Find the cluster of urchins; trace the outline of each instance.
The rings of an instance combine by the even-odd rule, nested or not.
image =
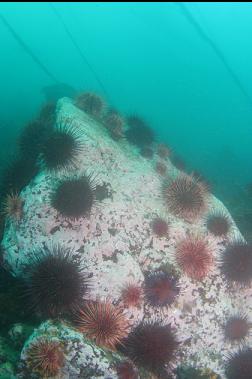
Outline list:
[[[170,325],[166,325],[161,321],[143,321],[131,331],[122,308],[115,305],[110,301],[94,301],[86,300],[91,283],[88,274],[82,272],[79,263],[74,260],[71,252],[68,248],[58,245],[50,247],[46,246],[35,252],[28,266],[24,268],[24,278],[27,297],[34,311],[44,319],[53,318],[69,319],[75,326],[89,338],[93,339],[97,345],[120,352],[130,359],[117,365],[117,370],[119,379],[136,379],[139,375],[137,368],[146,370],[158,378],[169,378],[179,345],[177,338]],[[1,196],[6,195],[2,206],[5,216],[19,222],[22,218],[24,202],[18,193],[37,172],[41,165],[51,172],[69,172],[78,167],[78,155],[84,148],[82,134],[73,124],[54,127],[54,106],[45,107],[39,118],[25,129],[20,137],[20,148],[19,157],[8,169],[3,180]],[[117,140],[125,138],[139,148],[143,157],[152,158],[153,152],[154,133],[138,116],[129,117],[126,121],[114,110],[104,111],[104,103],[100,97],[91,93],[84,93],[75,100],[75,105],[104,124],[113,139]],[[207,212],[208,190],[206,185],[194,176],[181,173],[174,179],[163,183],[162,196],[168,211],[174,215],[190,222],[202,217]],[[146,273],[143,287],[128,282],[121,291],[121,297],[124,307],[139,307],[143,301],[154,307],[168,307],[173,304],[180,292],[179,277],[173,272],[160,269],[156,272]],[[96,185],[92,176],[85,175],[60,181],[51,196],[51,205],[64,217],[75,220],[81,217],[87,217],[96,202]],[[195,280],[203,280],[209,273],[213,265],[213,248],[204,235],[188,235],[177,244],[175,256],[178,267],[189,277]],[[228,281],[241,287],[250,285],[252,280],[252,247],[242,241],[235,241],[228,244],[221,256],[218,264],[222,273]],[[30,370],[44,377],[56,376],[64,364],[64,346],[60,343],[44,338],[36,341],[28,349],[27,363]],[[252,377],[252,349],[244,347],[227,359],[226,372],[228,379],[248,379]],[[225,337],[231,342],[244,342],[250,334],[250,324],[247,316],[238,314],[230,317],[225,326]],[[218,238],[226,239],[231,227],[231,221],[224,212],[212,214],[206,218],[207,231]],[[152,232],[158,238],[167,238],[169,234],[169,226],[164,219],[157,217],[150,225]],[[170,149],[161,143],[155,151],[160,160],[156,164],[156,170],[161,175],[165,175],[166,171],[165,159],[170,155]],[[26,153],[29,157],[29,165],[27,161]]]

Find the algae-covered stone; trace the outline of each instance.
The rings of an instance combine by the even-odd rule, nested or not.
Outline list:
[[[7,362],[0,365],[0,379],[16,379],[16,376],[14,372],[14,368],[12,364],[8,362]]]
[[[64,353],[64,360],[62,360],[62,365],[59,370],[58,375],[61,379],[75,379],[80,378],[99,379],[103,379],[107,377],[112,377],[116,378],[115,364],[121,358],[116,354],[94,345],[90,340],[86,339],[84,335],[63,323],[49,321],[40,325],[29,338],[25,344],[21,354],[21,361],[22,371],[19,375],[20,378],[26,378],[27,373],[34,376],[36,379],[41,377],[32,370],[31,354],[33,347],[40,341],[59,342]]]
[[[221,377],[217,374],[212,371],[212,370],[205,368],[198,369],[193,367],[183,366],[182,366],[177,369],[177,379],[221,379]]]

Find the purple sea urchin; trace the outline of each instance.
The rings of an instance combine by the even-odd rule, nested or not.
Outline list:
[[[153,150],[152,148],[148,146],[144,146],[141,150],[140,152],[143,157],[149,159],[153,158]]]
[[[132,116],[127,118],[127,123],[129,127],[125,134],[128,141],[133,144],[141,148],[149,145],[154,141],[155,137],[153,130],[140,118],[137,116]]]
[[[55,171],[62,169],[66,171],[72,170],[77,167],[77,163],[78,153],[82,150],[83,146],[81,139],[81,132],[72,126],[60,126],[49,134],[45,140],[42,146],[42,160],[45,166],[48,170]]]
[[[144,289],[145,293],[145,297],[148,303],[153,306],[160,307],[169,306],[174,302],[180,291],[177,278],[165,272],[161,271],[158,271],[153,273],[147,274],[145,280],[145,287]]]
[[[60,182],[55,192],[52,194],[51,201],[52,206],[63,216],[67,218],[73,219],[77,219],[81,217],[87,216],[91,210],[95,200],[94,188],[94,184],[91,176],[81,176],[83,177],[65,180]]]
[[[48,103],[44,104],[40,111],[39,117],[38,120],[44,124],[44,125],[47,129],[51,129],[53,126],[55,122],[56,118],[56,103],[54,102],[46,102]]]
[[[122,341],[122,345],[119,347],[121,352],[130,358],[137,366],[142,367],[159,377],[162,377],[171,367],[173,363],[178,346],[178,342],[175,335],[172,330],[170,325],[164,325],[161,323],[156,321],[154,322],[142,322],[132,331],[126,339]]]
[[[251,379],[252,377],[252,349],[244,347],[244,348],[240,349],[238,352],[230,354],[226,362],[225,367],[225,371],[227,379]]]
[[[36,250],[33,255],[32,260],[24,269],[26,289],[25,294],[33,311],[46,318],[52,318],[59,317],[72,312],[76,308],[86,295],[88,290],[89,284],[87,277],[82,271],[78,263],[73,261],[71,252],[68,248],[57,245],[51,248],[46,247]]]
[[[247,244],[241,240],[238,240],[228,245],[221,255],[221,259],[220,266],[222,272],[228,281],[238,284],[242,286],[247,286],[251,284],[252,280],[252,244]]]
[[[0,194],[5,197],[10,193],[20,193],[23,188],[28,184],[33,177],[37,175],[38,171],[38,167],[31,158],[31,160],[22,157],[18,157],[10,162],[4,170],[3,175],[1,179]]]
[[[242,315],[238,314],[237,315],[231,316],[227,321],[225,325],[224,330],[225,337],[228,341],[233,342],[244,342],[248,336],[250,332],[250,327],[251,327],[248,321],[248,319],[246,315]]]
[[[49,128],[47,124],[39,120],[34,121],[29,123],[25,128],[21,130],[21,133],[18,140],[19,149],[22,156],[30,160],[36,161],[40,153],[45,139],[47,135],[52,128]]]
[[[230,221],[227,215],[223,212],[216,212],[211,214],[210,214],[207,219],[207,227],[208,231],[214,235],[219,237],[224,236],[226,236],[230,229]]]
[[[163,192],[163,196],[166,204],[168,208],[173,214],[186,220],[193,220],[197,218],[206,210],[207,206],[207,201],[208,193],[207,188],[203,184],[198,182],[191,176],[185,174],[181,174],[170,183],[164,185]]]

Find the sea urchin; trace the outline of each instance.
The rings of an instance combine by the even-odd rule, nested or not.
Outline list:
[[[95,201],[94,188],[94,183],[91,176],[81,176],[83,177],[68,179],[60,182],[55,192],[52,194],[51,201],[52,206],[63,216],[67,218],[73,219],[77,219],[88,215]]]
[[[155,137],[153,130],[140,118],[137,116],[131,116],[127,118],[127,123],[129,127],[125,134],[128,141],[133,144],[141,148],[145,146],[149,146],[154,141]]]
[[[23,212],[24,201],[18,194],[10,193],[6,198],[3,204],[3,215],[8,218],[18,221],[22,218]]]
[[[73,125],[67,126],[61,125],[49,133],[42,146],[42,160],[46,168],[51,171],[63,170],[68,171],[76,168],[77,164],[78,154],[82,149],[83,145],[81,139],[81,135],[80,131],[72,126]]]
[[[157,321],[153,322],[142,322],[136,327],[122,343],[120,347],[119,346],[120,351],[130,358],[137,366],[142,367],[159,377],[162,377],[168,369],[170,369],[173,363],[178,344],[176,337],[172,330],[170,325],[164,325]]]
[[[213,259],[213,247],[206,238],[196,235],[188,235],[177,244],[176,249],[175,257],[178,264],[181,269],[185,274],[193,279],[200,280],[204,278],[208,273],[212,267]]]
[[[153,273],[147,274],[145,280],[145,297],[147,301],[150,305],[159,307],[168,306],[172,304],[178,295],[180,291],[177,278],[165,272],[161,271],[158,271]]]
[[[44,247],[35,251],[29,264],[24,269],[26,289],[25,294],[33,311],[46,318],[55,318],[73,312],[86,295],[89,285],[89,281],[86,276],[82,271],[79,264],[72,260],[72,253],[70,249],[58,245],[50,247]]]
[[[122,289],[121,294],[122,300],[125,306],[128,307],[135,307],[139,306],[142,300],[142,289],[139,285],[132,283],[127,283]]]
[[[159,217],[156,217],[151,223],[152,230],[155,235],[161,238],[162,237],[164,237],[168,235],[168,226],[167,222],[163,219]]]
[[[225,371],[227,379],[251,379],[252,377],[252,349],[244,347],[237,352],[229,355],[225,365]]]
[[[120,362],[116,367],[117,375],[118,375],[118,379],[137,379],[139,378],[137,370],[134,366],[130,361],[122,361],[124,362]]]
[[[60,343],[52,340],[48,340],[43,338],[44,339],[39,339],[31,344],[27,350],[26,354],[27,356],[27,367],[33,374],[37,374],[44,378],[49,378],[54,377],[59,374],[61,368],[63,367],[65,359],[63,351]]]
[[[115,349],[115,347],[127,334],[128,328],[128,324],[127,320],[124,315],[122,309],[113,305],[109,300],[103,301],[88,301],[84,304],[82,308],[77,309],[75,316],[75,322],[78,328],[81,332],[86,333],[89,338],[94,339],[97,345],[104,346],[111,349]]]
[[[237,240],[227,246],[223,252],[221,258],[221,270],[224,275],[228,281],[233,282],[242,286],[248,286],[252,281],[252,244],[247,244],[241,240]]]
[[[94,117],[100,117],[102,112],[103,112],[104,106],[104,102],[102,98],[96,94],[91,92],[87,92],[79,95],[76,99],[75,104],[76,106],[90,115]]]
[[[227,215],[223,212],[216,212],[214,213],[209,215],[207,219],[207,230],[215,236],[221,237],[222,236],[226,236],[230,229],[230,221]]]
[[[169,210],[175,215],[189,221],[193,220],[197,218],[206,210],[207,206],[207,198],[208,192],[206,186],[199,182],[191,176],[185,174],[181,174],[170,183],[164,185],[163,190],[163,194],[165,202]]]
[[[238,314],[233,316],[228,319],[224,328],[224,331],[225,337],[228,341],[233,342],[244,342],[248,336],[250,332],[250,324],[249,324],[247,316]]]

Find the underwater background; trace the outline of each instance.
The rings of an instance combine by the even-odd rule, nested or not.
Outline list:
[[[16,153],[20,134],[27,124],[36,118],[44,105],[65,96],[75,98],[77,94],[90,91],[99,94],[109,106],[116,109],[123,115],[140,115],[153,130],[157,142],[165,143],[172,151],[173,163],[188,173],[194,173],[208,183],[212,193],[218,197],[228,209],[245,239],[252,242],[252,160],[251,156],[252,136],[252,82],[251,78],[252,54],[251,40],[252,30],[252,3],[172,3],[108,3],[65,3],[37,2],[7,3],[0,4],[0,39],[1,43],[0,76],[1,85],[0,100],[0,172],[4,174],[6,168]],[[4,270],[1,274],[0,286],[2,347],[9,338],[6,334],[9,326],[30,318],[22,309],[22,299],[18,296],[19,284]],[[14,334],[12,348],[7,344],[0,358],[8,354],[8,360],[15,365],[17,354],[24,341],[17,341]],[[31,326],[38,321],[32,318],[22,335],[24,339],[29,335]]]
[[[125,114],[134,112],[142,115],[155,131],[157,137],[168,143],[176,153],[186,164],[189,171],[196,170],[206,177],[219,197],[236,207],[235,202],[246,195],[247,186],[251,183],[251,138],[252,101],[251,66],[252,54],[250,40],[252,28],[251,24],[252,10],[251,3],[189,3],[185,5],[178,3],[42,3],[22,3],[1,3],[1,14],[9,24],[49,72],[52,77],[45,73],[13,35],[1,19],[0,25],[1,41],[1,100],[0,129],[2,145],[1,162],[8,160],[9,153],[13,151],[17,134],[24,124],[33,118],[40,107],[46,101],[43,87],[64,83],[74,88],[77,92],[86,89],[99,93],[113,106]]]

